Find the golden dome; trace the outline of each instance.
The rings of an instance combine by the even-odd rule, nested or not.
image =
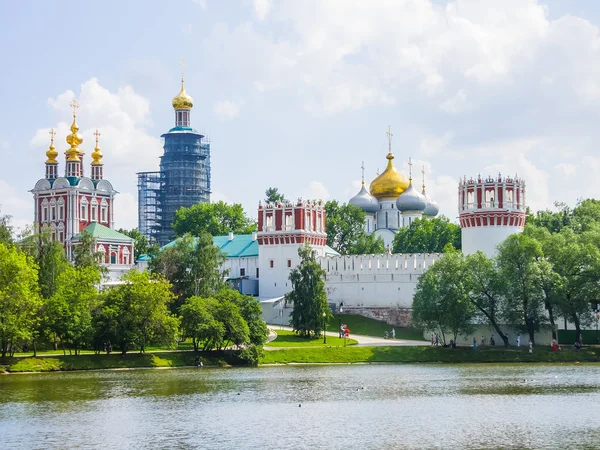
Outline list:
[[[96,137],[96,145],[93,152],[92,151],[91,156],[93,160],[91,164],[94,165],[103,165],[102,159],[103,155],[100,149],[98,143],[100,134],[97,129],[94,134]]]
[[[193,101],[192,97],[188,95],[185,91],[184,84],[184,80],[182,76],[182,81],[181,90],[179,94],[175,97],[174,97],[172,101],[172,105],[174,109],[191,109],[193,106]]]
[[[392,162],[394,156],[391,152],[385,157],[389,160],[387,166],[383,173],[373,180],[370,186],[370,191],[371,195],[378,199],[387,198],[396,198],[402,194],[409,186],[409,181],[396,170]]]
[[[77,146],[83,142],[83,138],[78,132],[79,128],[76,122],[76,118],[74,113],[73,118],[73,122],[70,128],[71,132],[72,133],[67,136],[66,141],[71,147],[64,153],[67,155],[67,161],[78,161],[80,160],[79,156],[84,154]]]
[[[56,159],[57,155],[58,157],[58,153],[55,149],[54,144],[54,135],[56,134],[53,128],[50,132],[51,138],[51,143],[49,147],[49,150],[45,153],[48,158],[46,162],[46,164],[58,164],[58,162]]]

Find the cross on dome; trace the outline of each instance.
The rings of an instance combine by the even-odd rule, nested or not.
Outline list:
[[[361,175],[362,182],[363,187],[364,185],[364,173],[365,169],[364,162],[363,160],[361,165],[362,177]]]
[[[94,133],[93,133],[96,139],[96,146],[98,146],[99,136],[100,138],[101,134],[98,130],[97,128]]]
[[[51,145],[55,144],[54,143],[54,138],[56,134],[56,133],[53,128],[51,129],[50,129],[49,133],[51,137]]]
[[[77,110],[80,106],[76,99],[77,98],[73,98],[72,102],[68,105],[73,109],[73,116],[77,116],[76,115]]]
[[[391,128],[388,124],[388,130],[386,133],[388,137],[388,145],[389,153],[391,153],[391,146],[393,134],[391,132]]]
[[[412,168],[413,164],[410,156],[409,158],[409,163],[408,161],[409,171],[409,181],[412,182]]]

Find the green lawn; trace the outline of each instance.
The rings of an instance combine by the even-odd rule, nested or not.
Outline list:
[[[336,347],[338,346],[342,347],[345,345],[354,345],[358,343],[355,339],[347,338],[345,343],[343,338],[332,336],[327,336],[326,343],[325,345],[323,341],[323,337],[317,338],[308,338],[299,336],[292,331],[286,330],[274,330],[277,334],[277,338],[265,345],[272,347],[321,347],[332,346]]]
[[[534,352],[530,354],[527,349],[519,350],[512,348],[507,349],[501,348],[480,350],[474,351],[469,348],[446,349],[426,346],[408,347],[365,347],[297,348],[274,350],[265,352],[260,361],[261,364],[316,363],[368,363],[372,362],[409,363],[489,363],[548,362],[600,362],[600,348],[595,347],[585,348],[579,351],[569,350],[558,352],[553,352],[548,348],[534,348]]]
[[[396,334],[396,339],[419,340],[424,340],[423,335],[423,331],[415,328],[394,327],[383,322],[361,316],[342,314],[341,319],[342,323],[347,325],[352,334],[378,337],[383,338],[386,332],[391,333],[392,328],[395,328]],[[328,323],[327,330],[329,331],[338,332],[339,328],[339,319],[340,315],[335,314],[332,320]]]

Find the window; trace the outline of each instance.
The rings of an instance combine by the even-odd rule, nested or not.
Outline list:
[[[274,268],[274,260],[270,259],[272,260],[269,260],[269,266],[270,268]]]
[[[384,205],[380,204],[379,207],[380,205],[380,210],[382,210],[382,206]]]
[[[58,232],[58,238],[57,240],[62,243],[63,241],[63,232],[64,231],[60,230]]]
[[[123,264],[128,265],[130,264],[130,253],[128,249],[128,247],[124,247],[123,250]]]
[[[101,222],[105,223],[108,221],[107,218],[107,204],[106,200],[103,199],[101,205]]]
[[[273,216],[267,216],[266,219],[266,231],[272,231],[273,229]]]
[[[245,276],[245,268],[240,268],[240,276],[243,277]]]
[[[58,220],[60,221],[64,220],[64,201],[61,197],[58,202]]]
[[[117,256],[115,252],[111,252],[110,259],[110,263],[112,264],[116,264],[117,262]]]
[[[44,200],[42,203],[42,215],[41,213],[42,219],[41,217],[43,223],[48,221],[48,205],[47,200]]]
[[[97,213],[98,215],[98,203],[96,199],[94,198],[91,203],[90,210],[90,220],[94,222],[98,220]]]
[[[390,227],[388,225],[388,213],[386,210],[385,215],[385,228],[386,228]]]
[[[80,203],[80,220],[86,221],[88,218],[88,204],[87,199],[83,198]]]
[[[288,259],[287,262],[287,267],[290,268],[292,267],[292,263],[291,259]]]
[[[259,268],[256,268],[256,277],[258,280],[259,276]]]
[[[286,215],[285,218],[285,230],[288,231],[292,230],[292,215]]]
[[[51,221],[55,221],[57,220],[56,215],[56,200],[53,199],[50,203],[50,219]]]

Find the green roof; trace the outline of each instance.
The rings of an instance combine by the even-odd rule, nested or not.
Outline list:
[[[78,239],[81,235],[82,232],[87,232],[97,239],[119,240],[120,241],[126,240],[127,241],[133,241],[133,239],[126,235],[109,228],[96,222],[92,222],[80,233],[73,237],[73,239]]]
[[[213,242],[215,246],[219,247],[228,258],[257,257],[258,255],[258,242],[252,239],[252,234],[246,234],[244,235],[235,235],[231,241],[228,236],[219,236],[213,237]],[[167,248],[173,246],[177,240],[174,240],[162,247],[161,249]],[[194,243],[198,242],[196,236],[194,239]]]

